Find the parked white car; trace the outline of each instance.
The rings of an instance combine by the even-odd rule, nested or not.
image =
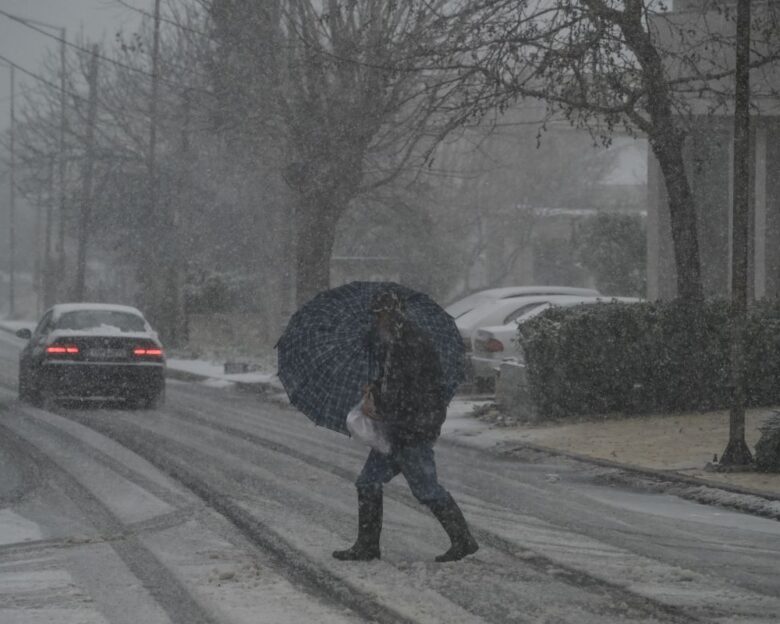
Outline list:
[[[494,380],[498,373],[501,363],[508,360],[522,361],[523,357],[517,338],[518,326],[537,316],[550,307],[569,307],[579,305],[589,305],[616,301],[626,303],[637,303],[642,299],[623,297],[559,297],[554,300],[543,302],[509,317],[501,324],[480,327],[473,333],[471,361],[475,378],[479,380]]]
[[[597,290],[585,288],[558,286],[513,286],[489,289],[476,292],[454,302],[444,309],[456,320],[477,307],[510,298],[524,296],[567,295],[590,297],[601,295]]]
[[[465,345],[467,353],[471,351],[473,333],[480,327],[504,324],[526,312],[546,303],[567,300],[572,298],[579,299],[596,297],[598,293],[589,289],[568,289],[576,292],[570,293],[544,293],[536,295],[525,294],[502,298],[481,303],[457,317],[455,321]]]

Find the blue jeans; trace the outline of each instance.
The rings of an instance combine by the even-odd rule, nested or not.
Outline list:
[[[447,491],[438,483],[434,456],[433,445],[428,442],[413,446],[394,447],[390,454],[386,455],[372,449],[356,482],[358,490],[381,490],[383,484],[388,482],[401,472],[404,476],[411,490],[416,499],[423,504],[428,504],[446,499],[448,495]]]

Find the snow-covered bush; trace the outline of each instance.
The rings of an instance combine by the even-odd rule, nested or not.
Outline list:
[[[729,318],[727,301],[709,301],[697,304],[675,301],[636,304],[618,303],[551,309],[519,327],[519,340],[524,351],[531,398],[539,415],[544,418],[564,418],[572,415],[720,409],[728,406],[730,393],[729,360]],[[747,374],[747,397],[749,406],[780,405],[780,305],[766,301],[750,309],[746,330]]]

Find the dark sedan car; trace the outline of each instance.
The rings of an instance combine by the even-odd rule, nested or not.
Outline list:
[[[162,345],[142,313],[133,307],[116,305],[79,303],[55,305],[45,313],[34,331],[25,328],[16,333],[21,338],[29,340],[20,355],[19,376],[19,398],[37,405],[48,399],[121,399],[137,407],[154,408],[163,401],[165,388],[164,373],[165,363]]]

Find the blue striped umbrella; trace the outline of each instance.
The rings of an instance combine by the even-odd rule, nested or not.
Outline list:
[[[464,347],[462,339],[452,317],[428,296],[392,282],[354,282],[320,293],[298,310],[292,317],[277,345],[278,357],[278,375],[292,403],[316,424],[346,434],[346,418],[348,413],[361,399],[363,386],[379,376],[379,364],[371,355],[373,316],[370,307],[377,293],[393,289],[404,302],[406,318],[429,337],[440,359],[447,399],[451,399],[464,376]]]

